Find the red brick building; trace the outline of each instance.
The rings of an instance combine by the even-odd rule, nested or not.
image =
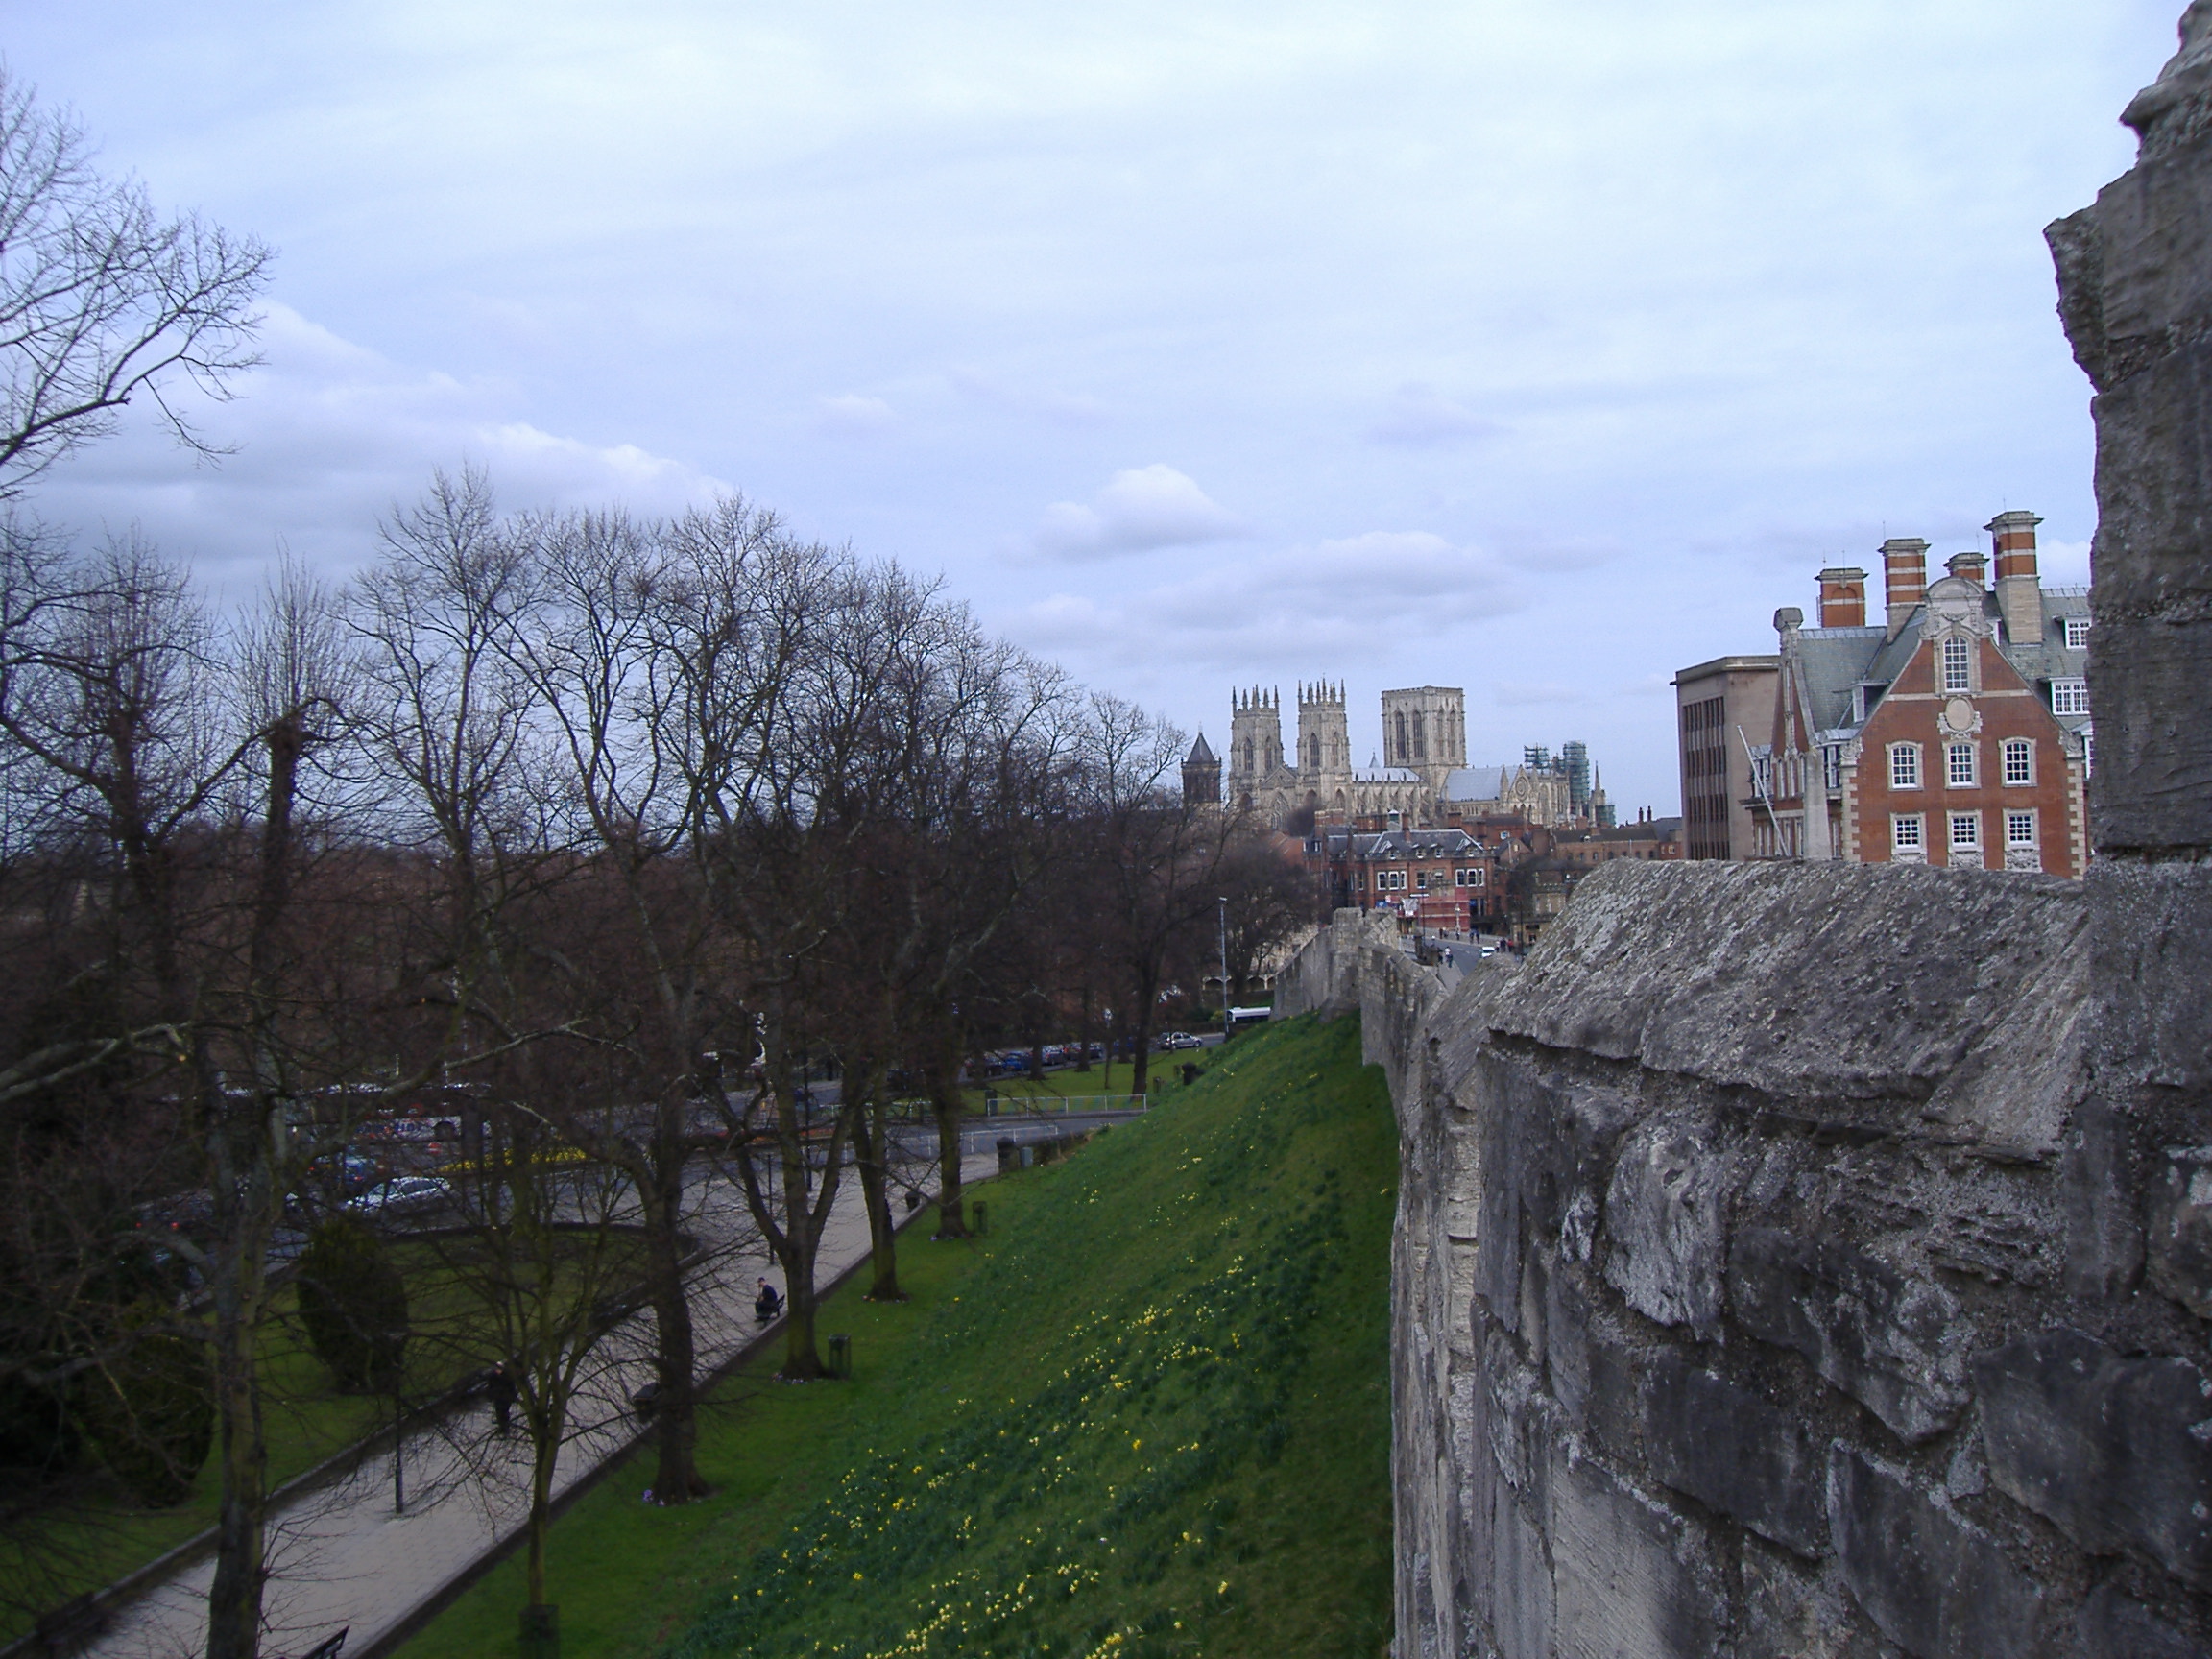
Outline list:
[[[1427,929],[1452,932],[1480,930],[1503,917],[1505,894],[1501,873],[1527,851],[1525,843],[1502,831],[1489,840],[1457,829],[1368,832],[1328,828],[1308,842],[1308,860],[1325,877],[1333,906],[1388,910]]]
[[[1991,522],[1996,583],[1986,584],[1984,556],[1966,552],[1948,560],[1944,577],[1926,583],[1926,542],[1896,539],[1883,545],[1887,619],[1867,625],[1863,570],[1837,566],[1820,572],[1820,627],[1807,629],[1794,607],[1775,615],[1781,645],[1777,705],[1771,736],[1753,764],[1754,855],[1927,863],[2081,876],[2087,860],[2085,793],[2094,742],[2086,676],[2089,612],[2085,590],[2040,587],[2032,514],[2009,511]]]

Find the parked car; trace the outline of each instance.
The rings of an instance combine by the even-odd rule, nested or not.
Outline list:
[[[376,1184],[344,1205],[347,1210],[373,1219],[417,1214],[444,1208],[453,1196],[449,1185],[440,1178],[425,1176],[401,1176]]]
[[[1168,1033],[1163,1038],[1161,1046],[1164,1049],[1170,1050],[1199,1049],[1205,1045],[1196,1037],[1187,1032],[1177,1031]]]

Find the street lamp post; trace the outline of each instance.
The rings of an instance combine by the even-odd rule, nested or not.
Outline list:
[[[1223,1002],[1222,1017],[1222,1028],[1224,1043],[1231,1039],[1231,1018],[1229,998],[1229,979],[1227,971],[1226,910],[1228,901],[1225,896],[1218,899],[1219,929],[1220,982]]]

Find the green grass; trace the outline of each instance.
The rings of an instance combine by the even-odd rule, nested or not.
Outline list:
[[[702,1423],[701,1456],[714,1498],[674,1510],[640,1503],[650,1463],[620,1469],[556,1526],[549,1565],[567,1657],[754,1655],[1382,1655],[1389,1637],[1387,1278],[1397,1142],[1380,1073],[1358,1066],[1357,1023],[1297,1022],[1238,1038],[1199,1083],[1062,1163],[991,1185],[992,1237],[965,1244],[931,1244],[911,1230],[901,1251],[909,1304],[878,1309],[848,1291],[831,1302],[823,1329],[853,1334],[858,1377],[852,1383],[779,1386],[760,1369],[729,1384]],[[404,1659],[497,1659],[514,1651],[521,1566],[510,1559],[403,1649]]]

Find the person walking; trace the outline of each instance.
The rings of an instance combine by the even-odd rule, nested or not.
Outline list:
[[[502,1438],[510,1434],[512,1429],[511,1414],[517,1396],[517,1387],[515,1380],[503,1361],[497,1361],[486,1376],[485,1387],[495,1413],[496,1431]]]

